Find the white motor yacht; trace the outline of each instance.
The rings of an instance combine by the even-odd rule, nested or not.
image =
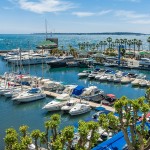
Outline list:
[[[150,87],[150,81],[148,81],[147,84],[148,87]]]
[[[76,100],[75,102],[73,99],[69,101],[65,104],[67,105],[65,105],[60,109],[63,111],[68,113],[74,106],[76,104]]]
[[[110,74],[112,75],[108,75],[107,80],[108,81],[110,82],[114,81],[114,75]]]
[[[61,110],[61,106],[62,108],[65,104],[66,105],[67,102],[65,102],[67,101],[63,102],[56,100],[54,100],[45,105],[42,109],[44,109],[48,111],[52,111]]]
[[[95,77],[96,80],[99,80],[101,77],[102,75],[103,77],[104,73],[98,73]]]
[[[73,116],[74,115],[79,115],[90,111],[91,109],[89,105],[87,104],[77,103],[69,112],[69,114]]]
[[[32,88],[32,89],[21,93],[17,96],[12,99],[13,100],[15,100],[19,102],[27,102],[34,101],[45,98],[46,96],[46,94],[42,92],[42,90],[38,88]]]
[[[136,86],[140,84],[138,83],[140,83],[142,79],[135,79],[135,80],[131,82],[132,86]]]
[[[20,91],[21,93],[21,88],[17,88],[19,89],[12,89],[9,91],[5,93],[4,92],[4,96],[8,98],[19,95]]]
[[[122,85],[123,84],[127,84],[131,82],[130,78],[128,76],[126,77],[122,77],[121,80]]]
[[[79,73],[78,74],[79,78],[86,77],[91,73],[91,70],[84,70],[83,72]]]
[[[102,75],[99,79],[101,81],[106,81],[108,76],[108,74],[106,74]]]
[[[94,79],[97,74],[98,76],[99,72],[96,72],[94,71],[92,72],[88,75],[89,80],[90,79]]]
[[[105,94],[104,93],[104,91],[97,88],[97,86],[90,86],[89,88],[85,88],[83,92],[80,96],[82,99],[93,101],[100,101],[101,99],[101,95]]]
[[[0,89],[0,95],[4,95],[6,93],[11,91],[13,89],[9,88],[2,88],[4,89]]]
[[[67,85],[62,94],[59,95],[55,98],[58,100],[59,100],[63,101],[70,100],[70,96],[72,93],[74,88],[78,86],[76,85]]]
[[[116,84],[117,83],[121,82],[121,77],[119,77],[115,76],[113,80]]]
[[[148,81],[143,79],[143,80],[140,81],[139,84],[142,88],[143,87],[147,86]]]

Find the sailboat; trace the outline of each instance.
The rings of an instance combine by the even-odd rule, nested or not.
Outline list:
[[[27,91],[23,91],[21,90],[21,92],[16,96],[11,100],[15,100],[21,102],[29,102],[45,98],[46,96],[46,95],[41,88],[31,88],[31,89]],[[21,82],[21,88],[22,90],[22,77],[21,80],[20,84]],[[21,58],[21,48],[20,50],[20,60]],[[43,74],[43,64],[42,66],[42,76]],[[20,64],[20,69],[21,67],[21,62]]]

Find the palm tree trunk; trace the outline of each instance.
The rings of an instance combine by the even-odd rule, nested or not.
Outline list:
[[[134,58],[135,56],[135,43],[134,45]]]
[[[35,138],[35,144],[36,150],[38,150],[37,138],[36,140]]]

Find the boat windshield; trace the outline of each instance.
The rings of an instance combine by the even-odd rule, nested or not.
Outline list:
[[[38,93],[39,91],[39,89],[35,88],[36,89],[32,89],[27,92],[28,93]]]

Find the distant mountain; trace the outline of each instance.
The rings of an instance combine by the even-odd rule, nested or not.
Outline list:
[[[46,34],[51,34],[55,35],[53,34],[58,35],[138,35],[136,36],[145,35],[149,35],[147,34],[141,33],[127,32],[104,32],[100,33],[48,33]],[[34,34],[38,34],[42,35],[46,33],[31,33]]]

